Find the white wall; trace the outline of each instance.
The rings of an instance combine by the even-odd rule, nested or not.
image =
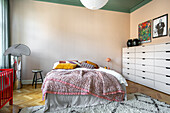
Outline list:
[[[44,74],[51,70],[54,62],[58,60],[69,60],[73,59],[84,60],[89,60],[93,61],[102,66],[106,65],[105,59],[109,57],[112,59],[112,68],[121,73],[121,48],[126,45],[126,41],[127,41],[130,35],[130,14],[110,11],[106,11],[102,10],[92,11],[82,7],[63,5],[51,3],[42,2],[31,0],[11,0],[11,32],[12,44],[20,43],[25,44],[30,47],[32,52],[31,56],[26,57],[25,55],[23,58],[23,80],[32,80],[32,74],[31,70],[38,68],[44,70]]]

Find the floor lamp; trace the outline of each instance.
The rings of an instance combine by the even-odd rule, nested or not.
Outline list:
[[[22,55],[24,55],[29,56],[31,53],[31,51],[29,47],[23,44],[16,44],[10,47],[5,51],[4,55],[10,55],[14,57],[13,59],[14,65],[13,64],[14,74],[14,89],[20,89],[22,86]]]

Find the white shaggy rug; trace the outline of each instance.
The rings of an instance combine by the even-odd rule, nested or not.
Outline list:
[[[119,102],[111,102],[107,104],[101,105],[92,106],[86,107],[74,107],[66,108],[55,112],[58,113],[170,113],[170,105],[167,104],[163,102],[161,102],[146,95],[138,93],[133,93],[135,94],[128,94],[128,101]],[[33,106],[35,107],[30,107],[24,108],[18,113],[43,113],[44,107],[45,106]]]

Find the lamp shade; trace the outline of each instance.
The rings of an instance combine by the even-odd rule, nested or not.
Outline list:
[[[107,58],[106,61],[109,62],[112,60],[109,58]]]
[[[9,54],[13,56],[20,56],[24,55],[29,56],[31,53],[31,51],[29,47],[23,44],[16,44],[10,47],[5,51],[4,55],[8,55]]]
[[[80,0],[83,5],[87,8],[92,10],[96,10],[101,8],[109,1],[107,0]]]

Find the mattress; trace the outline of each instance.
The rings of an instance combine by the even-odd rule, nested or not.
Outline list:
[[[47,94],[46,96],[45,107],[44,112],[46,113],[50,112],[54,112],[54,113],[61,109],[63,109],[69,107],[83,107],[92,106],[100,104],[106,104],[110,102],[109,100],[99,98],[92,95],[61,95],[51,94]],[[126,92],[126,86],[123,84],[121,84],[124,91]],[[124,100],[127,100],[127,96],[125,93]]]

